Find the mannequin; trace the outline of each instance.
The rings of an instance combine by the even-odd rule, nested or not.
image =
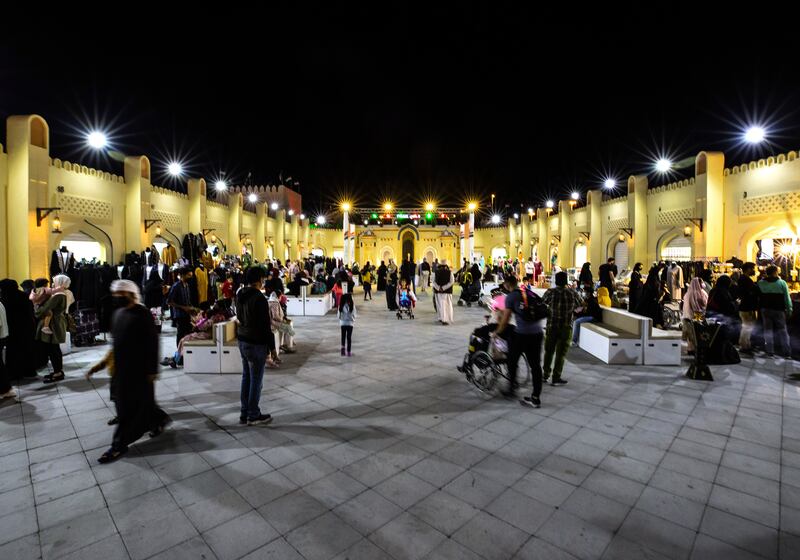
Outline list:
[[[66,246],[62,246],[59,250],[54,250],[52,253],[50,267],[50,272],[51,278],[58,274],[65,274],[74,267],[75,263],[74,255]]]

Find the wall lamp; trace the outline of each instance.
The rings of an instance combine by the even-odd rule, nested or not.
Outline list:
[[[697,226],[700,232],[703,232],[703,225],[704,221],[703,218],[687,218],[688,221]]]
[[[37,227],[40,227],[43,220],[53,212],[62,209],[59,207],[37,207],[36,209]]]
[[[145,219],[144,222],[145,228],[145,232],[146,232],[154,225],[161,222],[161,220],[159,219]],[[160,234],[160,227],[157,228],[157,233]]]

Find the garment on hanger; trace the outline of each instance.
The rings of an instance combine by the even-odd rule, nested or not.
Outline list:
[[[168,266],[172,266],[178,259],[176,248],[169,244],[162,250],[161,257],[161,261]]]
[[[208,275],[205,269],[201,265],[195,269],[195,277],[197,281],[198,303],[199,304],[206,302],[208,299]]]

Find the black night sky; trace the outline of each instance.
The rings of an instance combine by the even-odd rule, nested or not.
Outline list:
[[[620,8],[613,14],[606,3],[578,19],[579,3],[544,9],[537,3],[485,3],[435,8],[429,5],[386,4],[379,12],[331,3],[323,9],[305,4],[286,13],[239,7],[235,13],[160,14],[138,20],[130,15],[70,27],[68,32],[43,27],[41,40],[28,40],[9,24],[0,38],[0,116],[39,112],[51,125],[51,155],[120,173],[122,165],[85,149],[84,132],[93,127],[109,131],[119,152],[148,154],[157,172],[154,183],[174,187],[164,168],[168,159],[180,158],[191,173],[213,180],[225,171],[228,180],[241,185],[250,171],[254,184],[276,183],[280,175],[298,180],[307,207],[326,205],[347,194],[366,207],[386,198],[412,205],[429,196],[441,202],[460,203],[470,194],[484,197],[496,192],[499,206],[540,205],[547,198],[598,187],[607,175],[623,181],[631,173],[649,172],[657,152],[679,160],[704,149],[724,149],[731,164],[800,147],[800,92],[794,29],[779,30],[779,21],[797,21],[790,14],[748,18],[734,12],[727,19],[689,7]],[[738,143],[744,126],[753,122],[767,126],[769,142],[754,150]],[[653,174],[650,184],[668,182]],[[732,3],[719,10],[737,10]]]

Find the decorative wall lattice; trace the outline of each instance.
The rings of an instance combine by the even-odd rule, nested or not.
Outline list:
[[[58,206],[61,208],[60,213],[66,215],[78,216],[97,220],[108,221],[112,221],[112,205],[109,203],[93,199],[60,194],[58,200]]]
[[[176,230],[181,231],[181,223],[180,216],[176,214],[157,210],[153,210],[151,214],[153,219],[159,219],[164,227],[168,228],[174,231]]]
[[[227,232],[227,227],[222,223],[210,220],[206,220],[205,225],[205,229],[213,229],[215,234],[219,237],[220,236],[226,236]]]
[[[800,191],[794,191],[785,193],[742,199],[740,207],[740,216],[748,216],[777,213],[800,211]]]
[[[623,217],[621,218],[612,219],[607,221],[606,232],[615,232],[623,228],[628,228],[628,217]]]
[[[658,224],[664,226],[684,225],[689,219],[693,217],[693,209],[689,208],[683,208],[674,210],[662,211],[658,213]]]

